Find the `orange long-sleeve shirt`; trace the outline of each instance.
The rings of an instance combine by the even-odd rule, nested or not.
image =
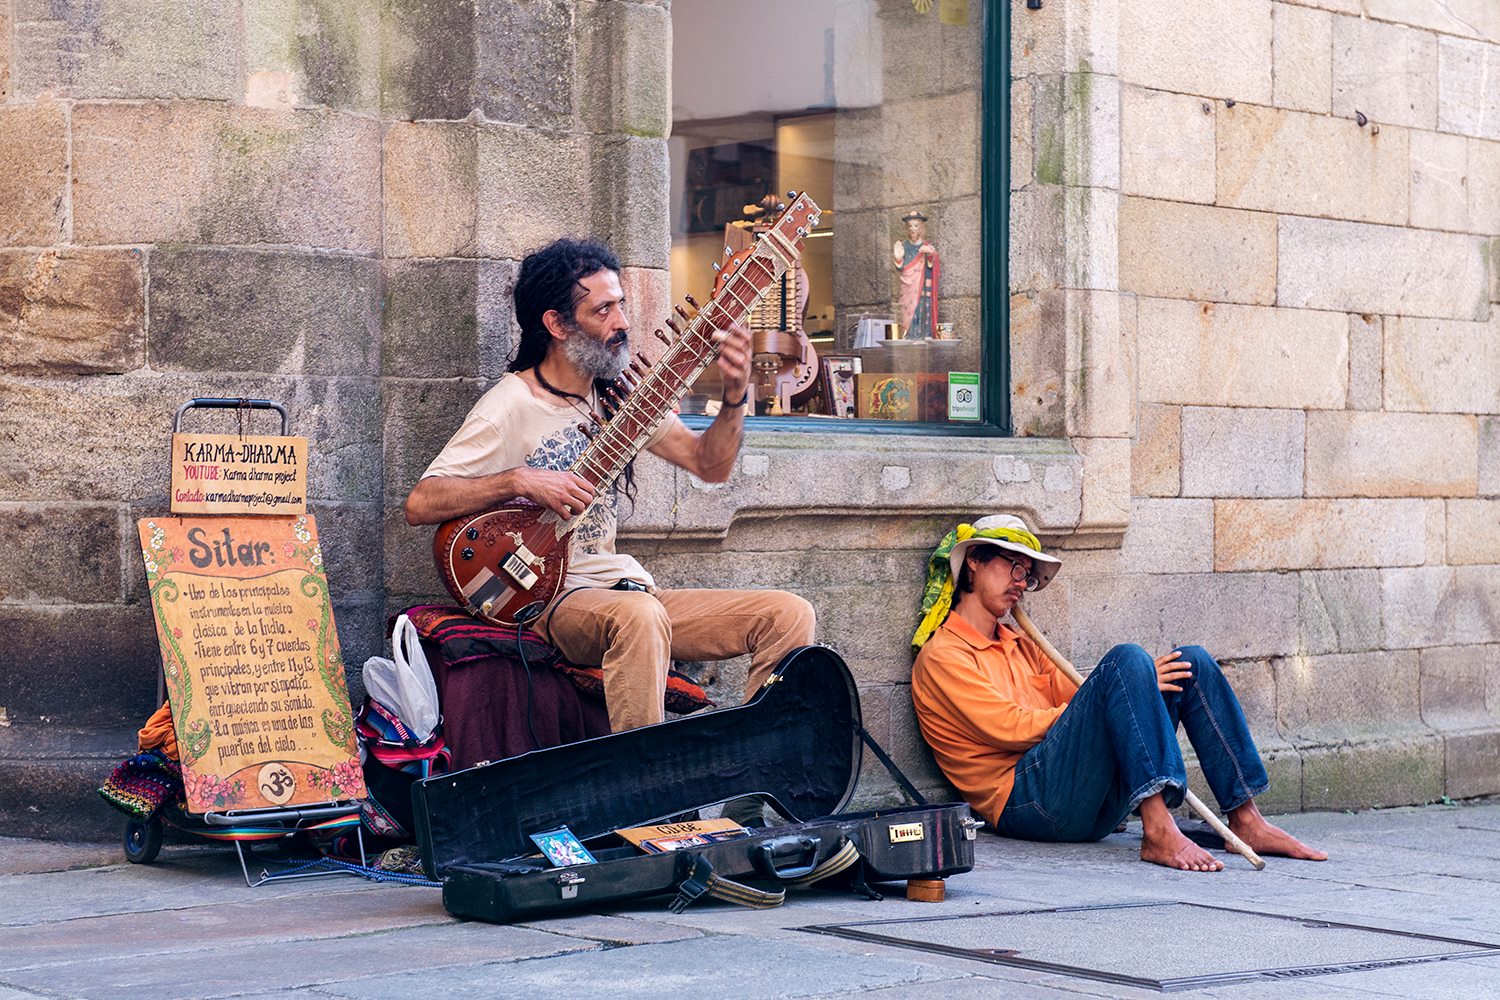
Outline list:
[[[912,670],[912,695],[920,728],[943,772],[977,812],[992,825],[996,823],[1012,790],[1016,763],[1025,752],[1040,741],[1078,689],[1031,640],[1000,624],[996,640],[986,639],[958,614],[950,614],[944,624],[922,647]]]

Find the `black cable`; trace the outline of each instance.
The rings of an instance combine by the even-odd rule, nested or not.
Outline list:
[[[527,727],[534,749],[538,750],[542,749],[540,742],[535,732],[533,714],[533,682],[532,671],[528,663],[521,638],[522,624],[518,622],[516,630],[516,645],[519,658],[527,677],[527,694],[526,715]]]

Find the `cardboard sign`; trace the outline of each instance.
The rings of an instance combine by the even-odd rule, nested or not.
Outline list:
[[[290,806],[362,797],[366,794],[356,748],[354,725],[314,520],[308,515],[297,517],[142,518],[138,526],[182,767],[188,810],[195,813]]]
[[[307,438],[295,437],[176,433],[172,439],[171,511],[176,514],[231,514],[252,513],[262,515],[302,514],[306,512],[307,478]]]

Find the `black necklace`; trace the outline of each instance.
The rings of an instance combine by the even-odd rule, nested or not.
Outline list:
[[[588,405],[589,401],[586,397],[560,389],[552,385],[543,375],[538,364],[532,370],[540,386],[545,390],[563,399],[572,400]]]

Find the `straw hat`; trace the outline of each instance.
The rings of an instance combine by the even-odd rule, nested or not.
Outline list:
[[[1060,568],[1061,560],[1019,542],[1006,539],[974,536],[959,542],[952,547],[949,557],[952,580],[957,581],[967,553],[970,548],[979,545],[993,545],[1029,557],[1033,564],[1033,572],[1038,580],[1037,590],[1045,589]],[[973,526],[977,531],[1007,529],[1031,534],[1025,523],[1015,515],[989,515],[973,522]]]

